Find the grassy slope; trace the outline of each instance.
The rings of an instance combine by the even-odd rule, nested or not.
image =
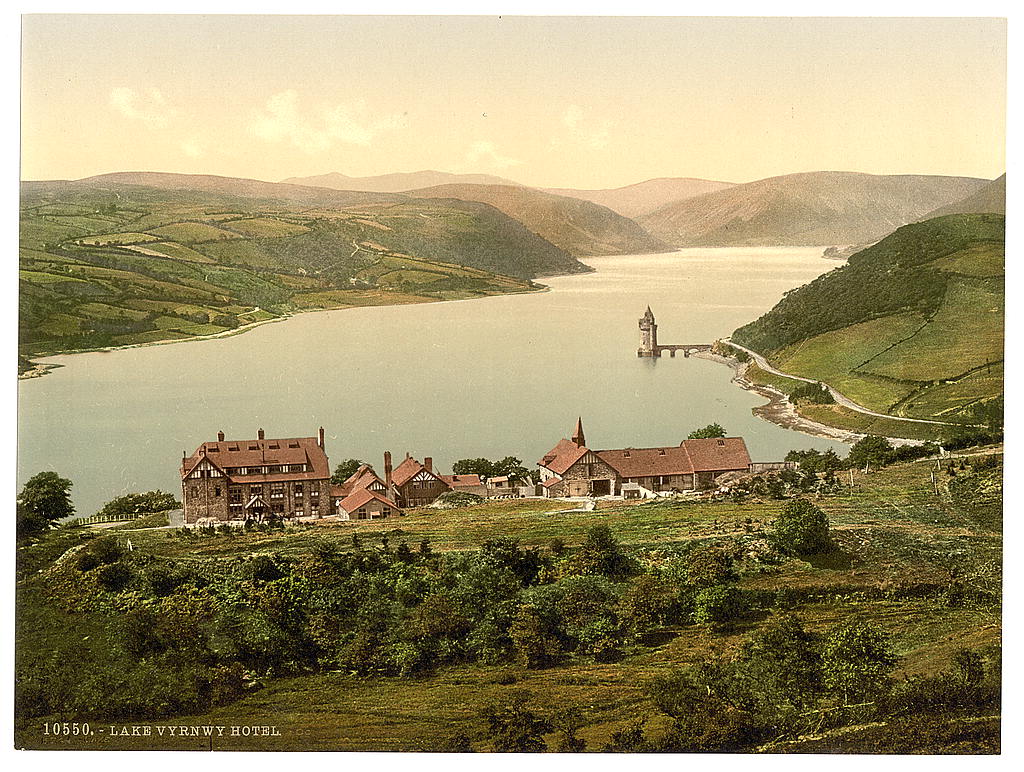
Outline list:
[[[278,726],[280,738],[215,740],[213,748],[259,750],[418,750],[434,748],[438,738],[463,730],[480,751],[488,748],[479,711],[488,701],[506,696],[510,688],[527,688],[536,707],[579,705],[585,718],[580,736],[595,750],[638,717],[650,717],[649,730],[660,724],[644,690],[649,677],[713,654],[730,652],[767,617],[758,616],[725,633],[700,625],[670,628],[629,649],[624,661],[608,665],[581,657],[544,670],[526,671],[510,665],[445,667],[431,676],[412,679],[355,677],[338,672],[274,680],[265,689],[203,716],[144,722],[155,725],[209,724]],[[757,591],[788,588],[803,598],[796,609],[809,629],[819,631],[851,617],[873,621],[894,637],[900,660],[896,672],[935,673],[947,667],[953,651],[963,646],[982,647],[1000,642],[1000,616],[997,608],[972,606],[952,608],[934,597],[914,597],[918,590],[940,592],[953,569],[967,577],[989,575],[998,568],[1002,543],[998,527],[931,493],[931,464],[920,462],[855,476],[854,487],[818,502],[828,514],[848,563],[821,566],[792,559],[774,571],[746,575],[740,585]],[[597,513],[551,513],[552,503],[504,501],[463,510],[420,510],[399,521],[337,525],[279,534],[216,536],[187,544],[166,537],[164,531],[132,533],[135,548],[162,558],[197,561],[270,552],[304,554],[326,538],[350,549],[352,533],[359,532],[365,544],[375,544],[375,534],[389,533],[392,543],[430,538],[435,550],[465,549],[488,537],[515,535],[525,544],[542,545],[555,534],[575,545],[594,522],[609,523],[619,539],[634,550],[656,561],[659,549],[694,539],[722,539],[764,526],[782,503],[745,504],[700,502],[602,506]],[[39,632],[51,624],[34,595],[46,579],[34,572],[83,538],[78,531],[56,533],[25,559],[22,588],[21,646],[37,646]],[[209,741],[102,737],[84,742],[73,738],[63,747],[196,749],[210,747]],[[32,747],[56,747],[39,736],[38,726],[20,730],[17,741]],[[75,627],[102,641],[103,626],[93,615],[84,615]],[[988,726],[981,741],[989,749],[996,730]],[[834,751],[847,749],[842,735],[831,739]],[[913,749],[915,738],[896,738]],[[922,750],[942,751],[925,743]]]
[[[846,265],[794,291],[760,319],[734,332],[736,341],[767,354],[780,369],[826,381],[866,407],[911,417],[962,420],[969,405],[1002,395],[1001,366],[1003,343],[1003,216],[976,214],[946,216],[902,228],[878,244],[857,254]]]
[[[411,196],[476,201],[488,204],[498,209],[557,246],[576,256],[626,254],[665,251],[668,246],[646,232],[635,222],[602,205],[581,199],[557,195],[517,186],[448,184],[410,191]]]
[[[345,204],[345,193],[340,203],[302,200],[247,198],[217,190],[189,191],[105,182],[101,185],[27,183],[23,188],[21,220],[21,354],[28,355],[172,339],[227,331],[251,321],[257,307],[271,317],[296,309],[439,300],[530,290],[537,275],[585,270],[575,259],[489,206],[471,202],[414,201],[404,197]]]

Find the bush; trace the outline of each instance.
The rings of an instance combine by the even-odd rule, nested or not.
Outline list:
[[[130,569],[125,565],[121,563],[112,563],[101,567],[97,573],[97,580],[102,587],[109,591],[116,592],[121,590],[128,584],[132,577]]]
[[[453,509],[466,507],[481,504],[485,499],[481,496],[465,492],[449,491],[438,496],[430,506],[434,508],[443,509]]]
[[[739,618],[745,610],[740,592],[734,587],[723,585],[701,590],[694,598],[693,620],[698,623],[709,623],[720,625],[731,622]]]
[[[800,401],[809,402],[815,404],[834,404],[835,401],[829,389],[822,383],[802,383],[791,391],[789,395],[790,401],[794,403]]]
[[[824,553],[832,548],[827,515],[819,508],[805,499],[795,499],[787,503],[778,519],[773,523],[773,536],[781,548],[797,555],[808,555]]]
[[[504,702],[488,704],[482,711],[482,717],[486,723],[488,735],[493,744],[493,750],[497,752],[543,752],[548,748],[542,735],[552,730],[551,724],[544,718],[527,707],[531,695],[525,691],[518,690],[512,692]]]
[[[175,499],[173,495],[158,490],[141,493],[131,493],[116,498],[107,503],[96,513],[100,516],[116,516],[130,514],[140,515],[161,512],[181,508],[181,503]]]

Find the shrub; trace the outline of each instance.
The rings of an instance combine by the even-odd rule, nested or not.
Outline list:
[[[781,548],[797,555],[806,555],[817,554],[829,551],[832,547],[829,531],[829,521],[827,515],[819,508],[805,499],[795,499],[787,503],[779,517],[773,524],[773,535]]]
[[[744,611],[741,594],[736,588],[724,585],[702,589],[695,597],[693,618],[696,623],[710,623],[718,625],[726,624],[739,618]]]
[[[484,501],[483,497],[472,493],[453,491],[449,491],[438,496],[430,506],[434,508],[443,509],[454,509],[472,506],[480,504]]]
[[[541,752],[548,749],[542,734],[551,731],[551,724],[544,718],[527,707],[531,695],[527,691],[515,690],[502,703],[490,703],[482,710],[482,717],[486,723],[488,735],[496,752]]]
[[[825,687],[841,695],[844,701],[869,699],[888,685],[888,675],[897,661],[889,636],[872,624],[851,620],[833,629],[825,639],[822,651],[822,669]]]
[[[102,566],[97,573],[97,580],[102,587],[109,591],[116,592],[121,590],[128,584],[132,577],[130,569],[125,565],[121,563],[113,563]]]

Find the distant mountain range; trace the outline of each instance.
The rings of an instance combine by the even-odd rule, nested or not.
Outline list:
[[[581,199],[557,195],[521,186],[456,184],[449,184],[408,191],[408,195],[420,198],[453,199],[486,203],[525,225],[530,230],[558,247],[575,256],[649,253],[669,250],[668,245],[650,235],[634,221],[617,213],[606,207]]]
[[[337,172],[306,177],[293,177],[283,180],[284,183],[331,188],[339,190],[381,192],[400,192],[446,184],[466,184],[519,185],[516,182],[496,176],[483,174],[457,174],[428,170],[405,173],[395,173],[363,177],[351,177]]]
[[[682,201],[700,195],[732,187],[735,183],[715,181],[695,178],[658,178],[622,187],[610,189],[582,190],[567,188],[544,188],[544,192],[587,200],[609,208],[626,217],[634,218],[644,215],[670,203]]]
[[[638,218],[638,222],[656,237],[676,246],[720,246],[841,245],[873,242],[905,224],[917,221],[936,209],[961,200],[981,190],[991,181],[975,178],[916,175],[876,175],[848,172],[808,172],[775,177],[735,186],[669,204]]]
[[[1006,175],[1004,174],[965,198],[935,210],[921,219],[928,219],[948,214],[994,213],[1005,214],[1006,184]]]

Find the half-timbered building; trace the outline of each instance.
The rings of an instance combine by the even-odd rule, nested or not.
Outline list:
[[[565,497],[622,495],[624,483],[631,497],[651,496],[668,491],[705,490],[714,486],[716,478],[728,472],[746,471],[751,463],[744,440],[739,437],[684,440],[677,446],[646,448],[627,448],[594,451],[586,447],[581,418],[571,438],[562,440],[538,462],[544,493],[550,497]]]
[[[223,432],[219,432],[217,442],[205,442],[190,456],[183,455],[181,471],[184,522],[191,525],[203,520],[223,522],[253,520],[260,521],[273,518],[320,517],[332,514],[329,463],[324,447],[324,431],[321,426],[317,437],[267,439],[262,428],[254,440],[226,440]]]

